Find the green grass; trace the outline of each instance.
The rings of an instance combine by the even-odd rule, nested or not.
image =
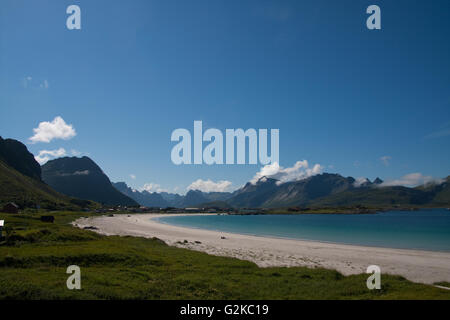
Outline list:
[[[168,246],[157,239],[146,239],[133,237],[103,236],[88,230],[79,230],[68,223],[84,214],[63,212],[55,214],[55,224],[40,222],[37,214],[15,216],[0,213],[0,219],[5,219],[8,227],[8,242],[0,243],[0,299],[450,299],[450,292],[433,286],[413,283],[399,276],[382,275],[382,290],[368,290],[366,286],[367,274],[344,276],[334,270],[299,268],[259,268],[253,263],[231,258],[212,256],[204,253]],[[73,264],[81,266],[81,290],[67,290],[66,285],[66,268]]]

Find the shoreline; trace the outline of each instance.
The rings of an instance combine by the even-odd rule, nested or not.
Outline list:
[[[288,240],[310,242],[314,242],[328,244],[363,247],[371,248],[388,249],[408,250],[417,251],[433,252],[442,253],[446,253],[450,254],[450,251],[436,250],[416,248],[399,248],[384,246],[379,246],[363,244],[339,242],[335,242],[322,240],[317,240],[297,238],[284,237],[280,236],[259,234],[246,233],[242,233],[227,231],[222,231],[218,229],[206,229],[198,227],[189,226],[179,226],[157,220],[161,217],[153,217],[151,219],[158,223],[170,226],[176,226],[178,227],[196,230],[206,230],[219,233],[227,233],[236,235],[240,235],[273,239]],[[170,216],[184,216],[203,215],[218,215],[211,213],[197,213],[193,214],[185,213],[180,214],[170,214]],[[169,216],[168,214],[160,214],[164,217]],[[385,212],[380,212],[381,214]]]
[[[319,267],[336,270],[345,275],[364,273],[369,265],[380,265],[382,275],[387,274],[400,275],[412,281],[430,284],[441,281],[450,282],[450,253],[439,251],[430,251],[407,249],[399,249],[313,241],[250,235],[176,226],[157,221],[156,218],[168,216],[168,214],[157,214],[141,214],[106,216],[82,218],[74,221],[73,225],[80,228],[95,227],[94,231],[105,235],[134,236],[150,238],[155,237],[161,239],[169,245],[208,253],[214,255],[231,257],[251,261],[262,267],[287,267],[302,266],[314,268]],[[187,214],[172,214],[170,216],[183,216]]]

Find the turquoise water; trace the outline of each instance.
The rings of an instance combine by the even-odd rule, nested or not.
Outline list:
[[[338,243],[395,248],[418,249],[450,252],[450,211],[445,209],[432,209],[428,210],[408,211],[392,211],[383,213],[358,215],[354,214],[313,214],[291,215],[223,215],[195,216],[169,216],[156,218],[161,222],[173,225],[244,234],[320,241]]]

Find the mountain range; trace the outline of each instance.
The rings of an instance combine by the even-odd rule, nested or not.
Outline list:
[[[301,180],[282,183],[270,177],[263,177],[255,182],[249,182],[241,188],[233,192],[204,192],[197,190],[190,190],[184,195],[164,192],[160,193],[134,190],[122,182],[112,183],[99,166],[90,157],[65,157],[49,161],[41,167],[36,161],[33,156],[21,142],[11,139],[0,138],[0,205],[10,201],[16,202],[21,207],[40,207],[50,209],[65,209],[74,210],[94,205],[94,202],[107,205],[162,207],[176,207],[180,208],[195,207],[271,208],[294,207],[345,207],[356,206],[379,207],[408,206],[450,206],[450,177],[445,178],[440,183],[428,184],[412,188],[400,186],[385,186],[379,177],[372,182],[367,179],[357,181],[351,177],[344,177],[338,174],[325,173],[312,176]]]
[[[112,185],[121,192],[133,199],[141,205],[151,207],[158,207],[162,208],[169,207],[183,208],[192,207],[209,204],[216,201],[223,201],[228,199],[231,195],[231,193],[225,192],[204,192],[197,190],[191,190],[186,193],[186,195],[182,195],[164,192],[159,193],[155,192],[149,192],[145,190],[141,191],[135,190],[127,186],[126,182],[117,182]]]
[[[366,178],[362,183],[351,177],[344,177],[338,174],[322,173],[302,180],[282,183],[275,179],[263,177],[254,183],[249,182],[243,187],[231,193],[227,192],[204,192],[197,190],[191,190],[184,196],[176,194],[162,193],[132,190],[123,182],[113,184],[116,188],[132,198],[142,205],[154,207],[203,207],[207,206],[214,207],[257,208],[304,207],[330,207],[353,206],[383,207],[402,206],[448,206],[450,202],[450,177],[447,177],[441,184],[430,184],[412,188],[400,186],[383,186],[381,178],[377,178],[372,182]]]

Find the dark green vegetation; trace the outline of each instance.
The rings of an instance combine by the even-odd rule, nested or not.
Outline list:
[[[85,207],[92,207],[96,205],[89,201],[74,199],[63,195],[55,191],[47,185],[41,179],[41,169],[39,165],[35,160],[32,154],[28,152],[25,146],[21,143],[15,140],[9,139],[4,140],[0,137],[0,209],[5,204],[9,202],[14,202],[22,208],[28,207],[34,208],[39,207],[52,210],[60,209],[71,210],[79,210]]]
[[[66,157],[48,161],[42,168],[42,178],[47,184],[57,191],[66,195],[82,199],[88,199],[106,205],[138,206],[137,202],[117,190],[113,186],[108,178],[97,164],[88,157],[76,158],[78,157]]]
[[[230,258],[212,256],[202,253],[168,246],[159,240],[130,237],[102,236],[91,231],[74,228],[68,223],[83,215],[69,212],[54,213],[56,219],[54,224],[39,221],[39,215],[16,215],[0,214],[0,219],[5,219],[8,241],[0,243],[0,299],[7,299],[450,299],[450,291],[408,281],[399,276],[382,276],[382,290],[367,290],[366,285],[367,274],[346,277],[335,271],[322,269],[294,268],[260,268],[252,263]],[[81,291],[73,291],[66,289],[66,268],[73,264],[81,267]]]

